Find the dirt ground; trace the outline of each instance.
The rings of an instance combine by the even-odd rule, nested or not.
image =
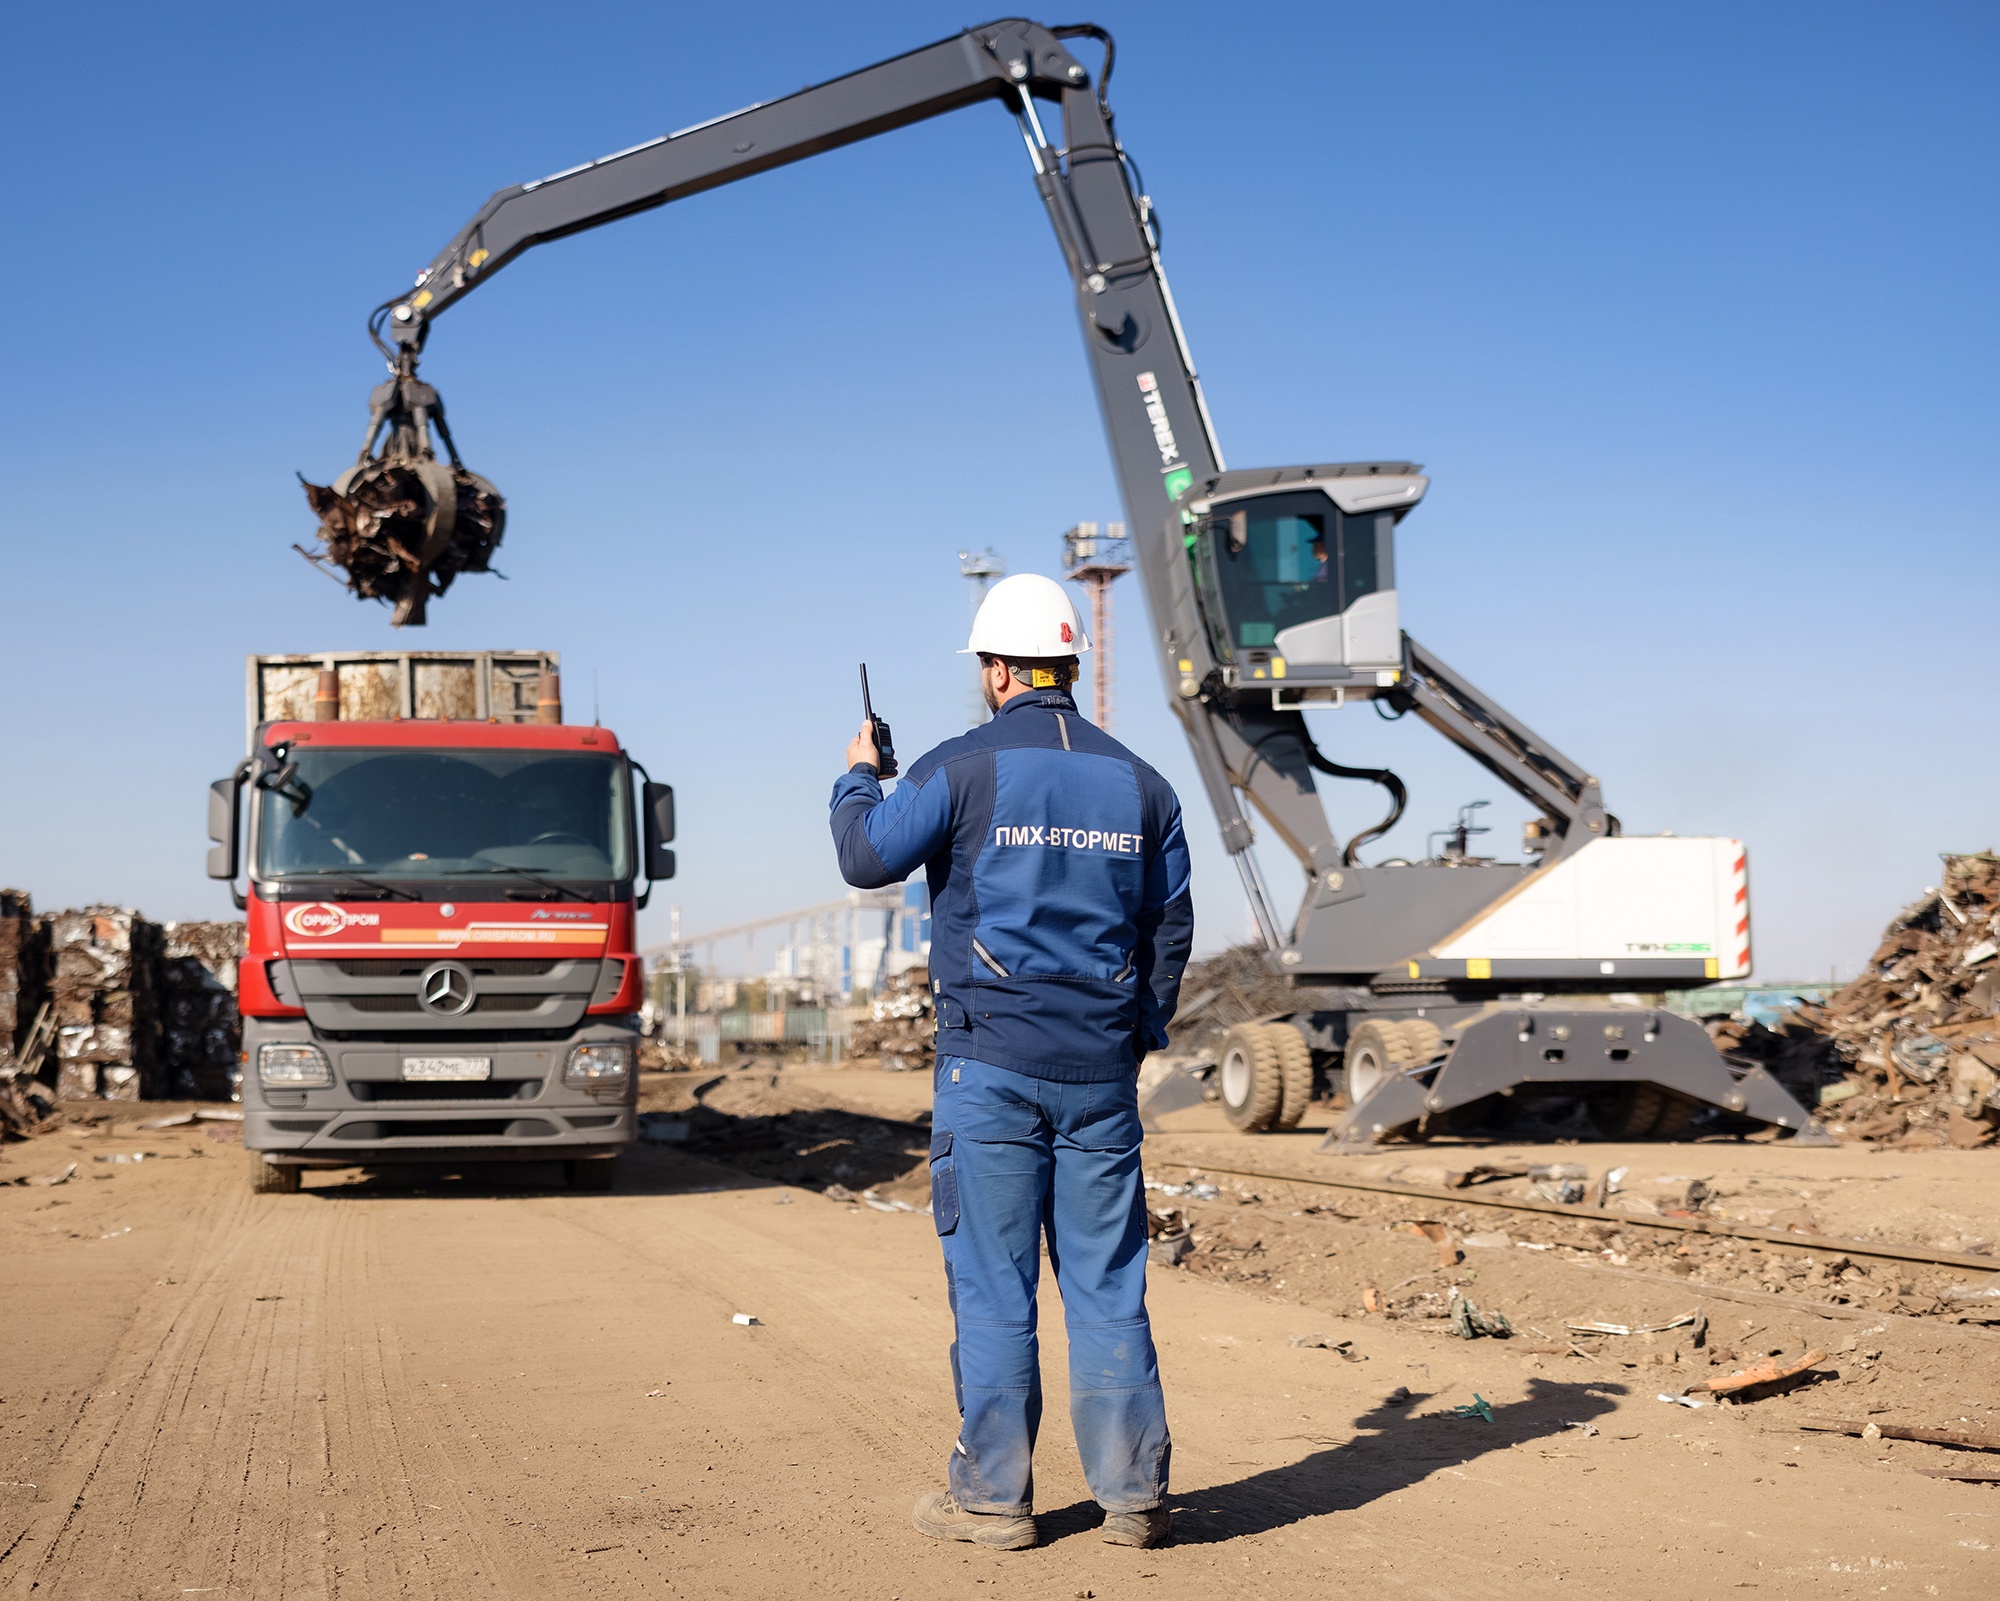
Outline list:
[[[1070,1446],[1059,1308],[1049,1289],[1038,1551],[997,1554],[924,1540],[907,1523],[916,1494],[938,1484],[955,1425],[945,1361],[950,1322],[922,1183],[927,1080],[854,1069],[651,1079],[645,1103],[686,1124],[687,1141],[629,1152],[615,1195],[570,1194],[540,1165],[402,1178],[313,1173],[299,1196],[251,1196],[232,1129],[60,1131],[0,1153],[0,1595],[224,1598],[566,1596],[1181,1598],[1320,1594],[1331,1586],[1446,1601],[1584,1592],[1645,1601],[1755,1589],[1772,1596],[1990,1596],[2000,1589],[2000,1487],[1925,1477],[1936,1467],[2000,1472],[2000,1455],[1800,1430],[1822,1417],[2000,1432],[2000,1337],[1935,1294],[1978,1274],[1747,1247],[1650,1230],[1232,1176],[1224,1168],[1437,1181],[1450,1167],[1550,1160],[1629,1168],[1621,1194],[1661,1209],[1698,1177],[1717,1192],[1710,1209],[1783,1228],[1801,1211],[1819,1231],[1980,1252],[2000,1236],[2000,1157],[1984,1152],[1797,1151],[1781,1145],[1402,1147],[1342,1161],[1316,1155],[1317,1134],[1238,1137],[1206,1106],[1168,1115],[1147,1145],[1155,1206],[1189,1212],[1196,1247],[1181,1266],[1152,1268],[1151,1298],[1175,1437],[1176,1546],[1149,1553],[1104,1546]],[[1766,1354],[1826,1349],[1816,1382],[1756,1402],[1691,1410],[1656,1398]],[[1664,1322],[1692,1310],[1707,1330],[1580,1340],[1569,1356],[1565,1321]],[[1441,1331],[1453,1293],[1511,1321],[1515,1338],[1462,1340]]]

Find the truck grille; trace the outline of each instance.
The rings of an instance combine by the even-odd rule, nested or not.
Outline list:
[[[431,1038],[446,1030],[475,1033],[531,1023],[561,1031],[580,1023],[600,983],[623,975],[597,958],[498,958],[463,961],[472,975],[473,1003],[463,1014],[443,1015],[424,1010],[418,997],[420,977],[440,960],[456,960],[445,953],[379,958],[294,959],[282,964],[315,1027],[336,1036],[389,1030],[408,1038]]]
[[[354,995],[345,997],[346,1004],[358,1012],[377,1014],[419,1014],[423,1011],[415,994],[393,994],[389,995]],[[536,994],[496,994],[478,996],[465,1016],[502,1013],[521,1013],[535,1011],[548,997]]]
[[[375,979],[418,978],[434,958],[415,960],[405,958],[337,959],[329,964],[344,976]],[[555,969],[556,961],[546,959],[499,959],[470,960],[466,964],[476,976],[513,977],[545,977]]]

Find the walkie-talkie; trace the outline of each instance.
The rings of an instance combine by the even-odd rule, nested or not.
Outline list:
[[[890,727],[887,722],[874,714],[870,694],[867,668],[864,662],[860,667],[860,678],[865,716],[878,752],[877,768],[879,778],[889,778],[897,776],[898,768]]]

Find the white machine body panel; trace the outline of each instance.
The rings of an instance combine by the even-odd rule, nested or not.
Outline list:
[[[1342,613],[1295,625],[1276,633],[1273,647],[1286,663],[1304,667],[1325,666],[1380,670],[1401,667],[1401,636],[1397,592],[1390,588],[1360,596]]]
[[[1751,966],[1746,851],[1740,840],[1716,837],[1620,836],[1595,840],[1524,882],[1517,890],[1439,944],[1431,954],[1442,959],[1475,958],[1603,961],[1640,958],[1697,958],[1712,962],[1709,978],[1730,979],[1748,976]]]

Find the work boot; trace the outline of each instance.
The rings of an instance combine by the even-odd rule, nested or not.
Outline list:
[[[913,1521],[920,1531],[936,1538],[964,1541],[1001,1549],[1024,1549],[1036,1545],[1037,1533],[1034,1519],[1028,1515],[970,1512],[958,1506],[949,1491],[926,1493],[916,1504]]]
[[[1142,1548],[1155,1548],[1169,1544],[1172,1537],[1171,1513],[1164,1506],[1145,1510],[1129,1512],[1107,1512],[1101,1530],[1101,1539],[1110,1544]]]

